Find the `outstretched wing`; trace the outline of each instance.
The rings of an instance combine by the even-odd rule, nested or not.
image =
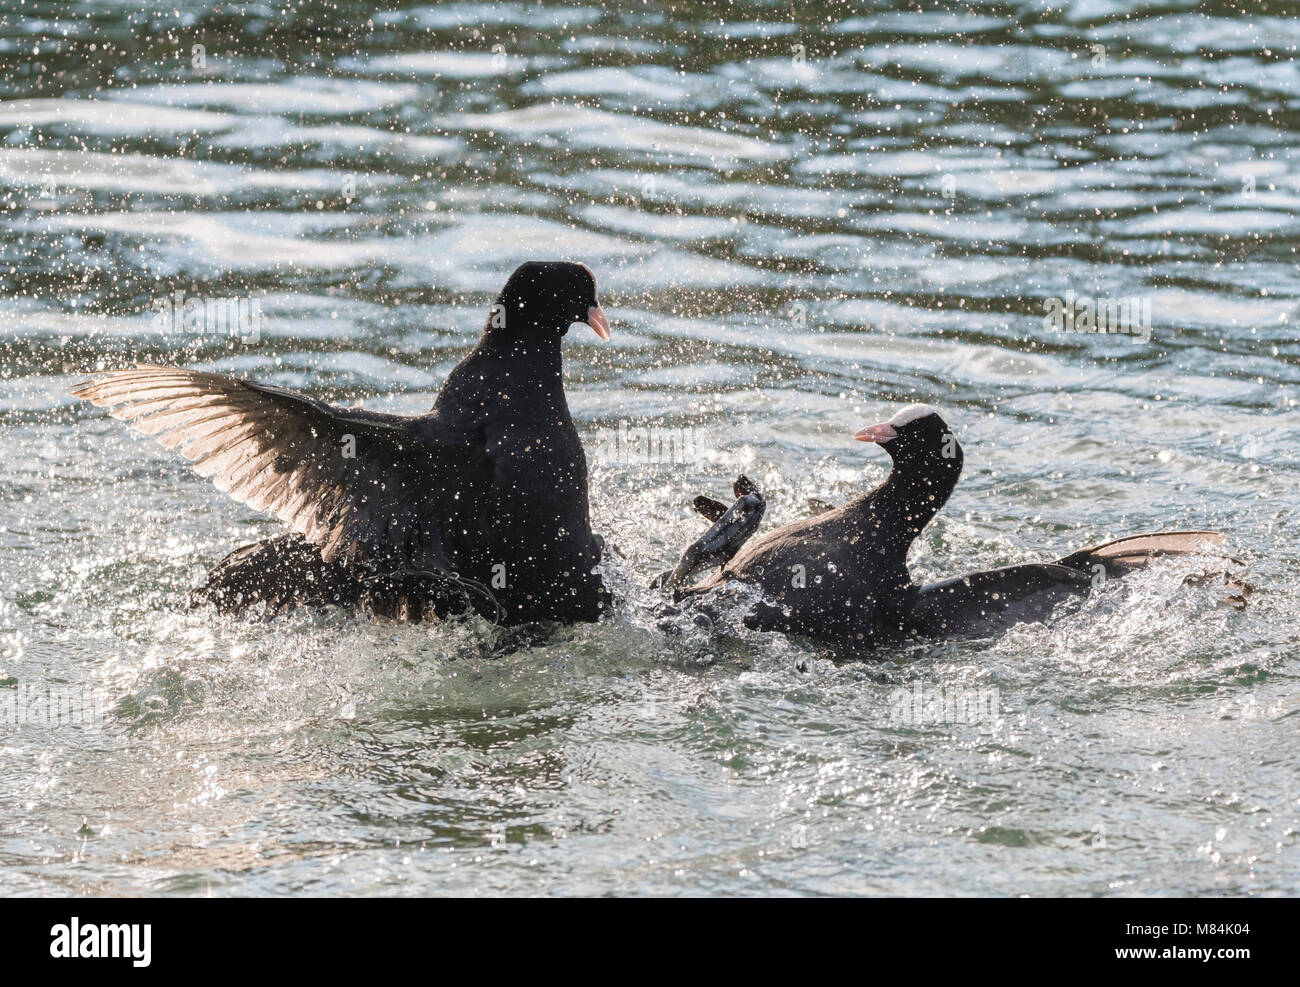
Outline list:
[[[1230,590],[1226,597],[1227,601],[1238,608],[1244,608],[1253,593],[1253,586],[1245,580],[1244,562],[1220,552],[1227,540],[1223,534],[1211,531],[1192,530],[1154,533],[1130,536],[1097,546],[1082,549],[1062,559],[1056,563],[1093,575],[1101,568],[1107,577],[1120,577],[1147,567],[1158,558],[1196,556],[1205,560],[1201,572],[1187,576],[1184,582],[1201,583],[1219,578]]]
[[[1034,563],[977,572],[921,586],[906,618],[908,630],[923,636],[939,638],[977,636],[996,632],[1018,623],[1044,620],[1063,600],[1087,595],[1091,585],[1090,579],[1075,569],[1053,564]]]
[[[1153,559],[1173,556],[1212,555],[1227,542],[1225,536],[1218,532],[1193,530],[1155,533],[1129,536],[1097,546],[1082,549],[1059,560],[1057,564],[1092,574],[1096,565],[1104,566],[1106,576],[1120,576],[1148,566]]]
[[[471,458],[468,446],[441,441],[430,421],[335,407],[298,393],[217,374],[143,364],[133,369],[101,374],[74,389],[73,394],[110,410],[110,414],[191,459],[196,471],[242,503],[280,519],[320,549],[322,560],[368,564],[378,570],[450,572],[440,531]]]

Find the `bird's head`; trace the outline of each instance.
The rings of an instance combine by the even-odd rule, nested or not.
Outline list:
[[[886,422],[859,430],[854,436],[857,440],[879,444],[890,456],[897,471],[949,487],[954,486],[963,466],[963,452],[952,431],[936,409],[926,404],[913,404],[902,408]]]
[[[602,340],[610,339],[609,324],[597,300],[594,274],[585,264],[561,261],[535,262],[524,263],[513,272],[491,308],[484,332],[498,338],[528,342],[541,339],[562,337],[574,323],[586,323]]]

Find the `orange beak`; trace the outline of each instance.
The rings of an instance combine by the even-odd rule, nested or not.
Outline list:
[[[891,425],[886,423],[872,426],[863,429],[854,434],[854,438],[859,441],[882,444],[897,438],[899,432]]]
[[[586,322],[602,340],[609,341],[611,337],[609,323],[602,309],[597,305],[593,305],[588,309]]]

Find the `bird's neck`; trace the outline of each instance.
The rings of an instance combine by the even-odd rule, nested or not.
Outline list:
[[[435,402],[434,411],[457,421],[480,425],[487,420],[526,421],[553,426],[571,422],[565,392],[559,338],[512,339],[486,331],[479,342],[450,373]]]
[[[564,386],[563,366],[559,338],[539,335],[525,338],[486,333],[462,364],[464,383],[485,403],[488,416],[496,420],[526,421],[551,427],[571,422]]]
[[[524,332],[487,329],[473,352],[484,361],[493,361],[519,365],[522,372],[531,377],[559,379],[562,375],[561,332],[540,327],[530,327]]]
[[[955,488],[960,469],[922,470],[908,464],[896,465],[884,482],[859,500],[851,512],[857,523],[866,525],[873,529],[873,542],[904,556],[911,544],[944,505]]]

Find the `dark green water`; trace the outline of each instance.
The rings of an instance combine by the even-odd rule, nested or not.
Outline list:
[[[7,894],[854,893],[919,894],[1298,894],[1300,887],[1297,516],[1300,244],[1300,22],[1296,6],[1127,2],[892,4],[451,4],[383,9],[356,3],[46,2],[0,0],[0,417],[6,455],[0,499],[0,691],[92,689],[107,705],[102,724],[0,723],[0,890]],[[185,591],[228,548],[275,529],[193,476],[175,457],[66,395],[87,370],[141,360],[215,368],[382,410],[422,411],[481,325],[489,298],[521,259],[582,259],[595,270],[615,340],[571,332],[566,352],[570,403],[592,451],[594,524],[627,555],[609,573],[627,601],[613,621],[531,641],[476,623],[412,628],[330,612],[257,623],[186,611]],[[875,665],[834,663],[808,645],[742,631],[662,637],[637,587],[702,530],[686,504],[745,470],[768,492],[770,524],[802,516],[806,497],[838,501],[882,476],[886,457],[850,436],[912,400],[940,406],[967,449],[964,482],[913,554],[918,577],[1048,557],[1128,532],[1183,527],[1224,529],[1257,590],[1242,614],[1165,567],[1100,592],[1081,612],[989,642],[890,651]],[[155,324],[155,301],[177,293],[260,305],[257,332],[185,334]],[[1051,331],[1044,305],[1066,299],[1128,300],[1151,320],[1135,335]],[[608,452],[619,427],[691,438],[681,462],[645,462]],[[920,696],[978,698],[985,716],[907,715]]]

